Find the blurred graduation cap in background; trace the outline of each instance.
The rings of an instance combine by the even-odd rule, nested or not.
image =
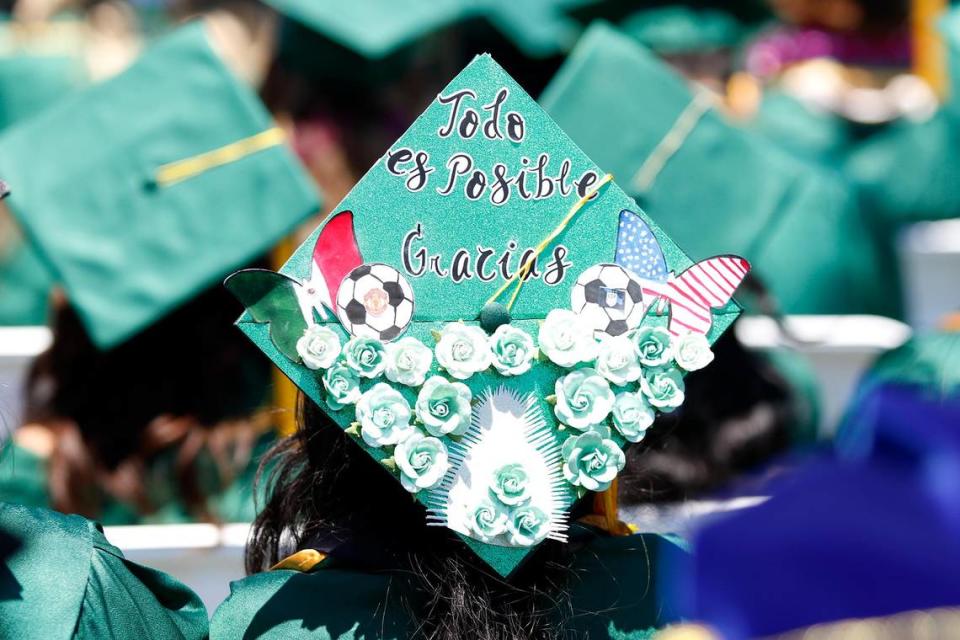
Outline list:
[[[682,4],[674,4],[662,7],[640,10],[630,15],[619,24],[621,30],[658,54],[665,55],[736,48],[745,34],[745,26],[728,12],[717,8],[699,8]]]
[[[88,79],[81,57],[75,31],[68,22],[34,28],[28,31],[11,21],[0,21],[0,132],[84,87]],[[46,318],[49,292],[52,282],[50,273],[12,225],[5,212],[0,211],[0,300],[0,326],[36,324],[43,324]]]
[[[452,26],[478,20],[486,21],[525,55],[537,59],[566,52],[573,46],[582,28],[568,13],[578,7],[598,3],[600,0],[526,0],[522,2],[507,0],[434,0],[428,3],[417,0],[371,0],[345,3],[333,0],[266,0],[267,4],[305,28],[328,39],[340,47],[367,60],[382,60],[423,39]],[[309,56],[307,48],[319,44],[294,31],[288,33],[286,49],[290,56]],[[326,64],[327,68],[335,69],[335,65]]]
[[[80,93],[0,135],[0,175],[17,187],[7,203],[26,235],[62,286],[96,346],[107,350],[134,335],[235,269],[264,254],[279,240],[318,209],[319,196],[258,98],[232,75],[210,45],[202,23],[192,23],[158,41],[127,72]]]
[[[712,107],[712,99],[703,91],[692,88],[639,44],[602,22],[591,27],[542,95],[541,104],[604,171],[612,172],[640,204],[695,260],[714,254],[720,247],[746,257],[787,313],[870,313],[899,317],[902,312],[892,241],[885,230],[864,215],[855,192],[841,178],[795,159],[758,136],[729,125]]]

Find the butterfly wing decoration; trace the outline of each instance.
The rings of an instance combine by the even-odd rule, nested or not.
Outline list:
[[[642,218],[634,212],[624,209],[620,215],[615,262],[638,276],[643,286],[644,304],[647,310],[660,314],[665,313],[668,304],[670,309],[668,329],[673,335],[688,333],[707,334],[712,326],[712,309],[724,308],[751,268],[748,261],[738,256],[716,256],[693,265],[677,277],[668,271],[664,255],[653,232]]]
[[[305,305],[312,307],[323,317],[327,317],[326,308],[335,314],[336,310],[335,304],[340,286],[346,276],[364,263],[356,239],[352,211],[345,210],[333,215],[323,227],[317,238],[312,255],[312,266],[310,278],[304,283],[302,295]]]
[[[301,302],[299,292],[304,287],[293,278],[265,269],[247,269],[236,272],[227,278],[224,285],[246,308],[256,323],[269,323],[271,341],[283,355],[294,361],[300,361],[295,345],[307,328],[309,316],[305,315]]]
[[[697,263],[686,270],[680,276],[668,278],[667,283],[651,283],[644,288],[644,292],[656,295],[670,304],[670,315],[668,329],[672,335],[691,333],[706,335],[712,326],[712,309],[719,309],[728,304],[737,288],[749,272],[750,266],[749,262],[741,257],[729,255],[712,257]]]

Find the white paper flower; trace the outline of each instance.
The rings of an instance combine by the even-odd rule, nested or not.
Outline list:
[[[703,368],[713,361],[714,355],[706,336],[699,334],[688,333],[673,339],[673,351],[674,359],[678,366],[687,371],[695,371]]]
[[[470,529],[479,540],[486,542],[506,532],[507,528],[508,513],[497,505],[489,501],[482,501],[472,512],[468,523]]]
[[[359,376],[354,370],[342,363],[336,363],[325,371],[322,380],[323,385],[327,392],[327,403],[333,409],[338,411],[350,404],[354,404],[360,399],[361,395],[359,384]]]
[[[357,336],[350,339],[343,348],[345,362],[363,378],[375,378],[383,373],[385,366],[385,349],[382,342],[373,338]]]
[[[487,341],[487,335],[481,328],[460,323],[452,323],[445,326],[440,334],[440,338],[436,346],[436,355],[438,363],[453,377],[464,381],[474,374],[487,369],[490,365],[492,356]]]
[[[441,376],[433,376],[425,382],[418,395],[415,407],[417,415],[427,431],[435,436],[450,435],[458,436],[466,432],[471,422],[471,409],[472,393],[465,384],[458,382],[449,382]]]
[[[323,325],[315,324],[306,329],[302,337],[297,340],[296,347],[297,352],[306,367],[312,370],[325,369],[330,367],[335,362],[341,351],[341,345],[339,337],[334,331]]]
[[[543,540],[550,531],[550,518],[540,509],[530,504],[513,511],[507,522],[510,543],[515,546],[532,546]]]
[[[362,395],[356,405],[356,416],[361,428],[361,437],[369,446],[376,447],[395,445],[410,436],[415,430],[411,423],[411,410],[407,401],[399,392],[383,382],[375,385]]]
[[[400,478],[401,483],[406,490],[412,493],[433,488],[439,484],[449,468],[447,447],[440,439],[415,432],[396,446],[394,453],[394,460],[401,473]]]
[[[629,392],[624,392],[617,395],[612,412],[612,422],[617,431],[629,442],[635,443],[642,440],[648,428],[654,423],[655,413],[641,393]]]
[[[529,371],[538,351],[531,336],[526,332],[512,325],[506,324],[499,326],[492,335],[489,340],[493,366],[503,375],[508,376],[520,375]]]
[[[421,342],[415,338],[409,336],[385,345],[385,377],[392,382],[415,387],[423,384],[433,360],[432,351]]]
[[[572,372],[558,379],[555,384],[556,404],[554,408],[556,416],[561,423],[576,429],[585,430],[604,421],[610,413],[614,403],[614,395],[607,381],[592,368],[584,368]]]
[[[641,391],[651,405],[662,411],[669,412],[678,407],[683,403],[685,396],[685,386],[681,372],[674,368],[669,369],[655,369],[647,370],[641,380]]]
[[[671,338],[669,331],[661,327],[642,326],[629,334],[630,338],[633,342],[640,362],[644,367],[656,367],[664,365],[669,362],[672,357]]]
[[[625,335],[619,336],[608,336],[602,339],[599,345],[595,367],[598,372],[611,383],[618,386],[623,386],[629,382],[636,382],[640,377],[642,370],[633,342]]]
[[[539,330],[539,348],[551,361],[562,367],[571,367],[579,363],[592,361],[596,357],[597,347],[592,328],[577,314],[570,310],[564,309],[555,309],[549,312]]]

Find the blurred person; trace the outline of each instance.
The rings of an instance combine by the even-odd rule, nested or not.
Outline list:
[[[707,625],[715,636],[729,640],[766,636],[805,638],[863,636],[874,638],[947,638],[956,636],[960,595],[954,576],[960,567],[960,408],[956,395],[957,334],[943,334],[920,338],[884,356],[867,375],[849,411],[833,454],[823,453],[800,462],[765,487],[771,498],[764,504],[705,524],[692,538],[693,556],[676,560],[678,580],[665,588],[684,615]]]
[[[208,622],[206,609],[195,593],[169,575],[134,563],[124,558],[122,552],[108,541],[100,526],[81,517],[0,502],[0,637],[22,640],[123,639],[136,637],[145,640],[201,640],[207,637]]]
[[[0,136],[0,167],[17,186],[8,202],[15,217],[64,290],[56,307],[53,345],[32,365],[27,386],[27,425],[16,431],[0,462],[0,500],[47,505],[115,523],[192,520],[250,520],[254,514],[251,480],[258,456],[273,437],[265,390],[270,373],[231,325],[239,310],[215,284],[237,266],[256,264],[271,247],[320,208],[318,195],[261,103],[221,61],[203,24],[195,22],[160,40],[130,69]]]

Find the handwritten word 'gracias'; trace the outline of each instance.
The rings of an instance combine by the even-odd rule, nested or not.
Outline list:
[[[600,179],[597,171],[587,170],[575,179],[571,176],[572,162],[567,157],[552,169],[549,153],[539,153],[535,160],[523,155],[519,160],[520,167],[509,168],[502,162],[496,162],[487,170],[478,166],[471,154],[461,151],[453,154],[445,161],[443,183],[435,189],[441,196],[448,196],[460,188],[467,199],[475,201],[486,196],[494,206],[506,204],[513,193],[523,200],[539,200],[557,196],[565,197],[575,190],[581,198]],[[503,106],[509,95],[508,88],[501,88],[489,103],[480,105],[476,93],[470,89],[463,89],[437,98],[438,103],[450,108],[445,124],[436,132],[440,138],[449,138],[455,134],[465,141],[480,136],[491,141],[506,141],[517,144],[522,143],[526,135],[526,119],[515,110],[504,113]],[[384,158],[387,171],[396,176],[405,178],[405,185],[409,191],[418,192],[424,189],[437,169],[427,151],[402,147],[388,151]]]

